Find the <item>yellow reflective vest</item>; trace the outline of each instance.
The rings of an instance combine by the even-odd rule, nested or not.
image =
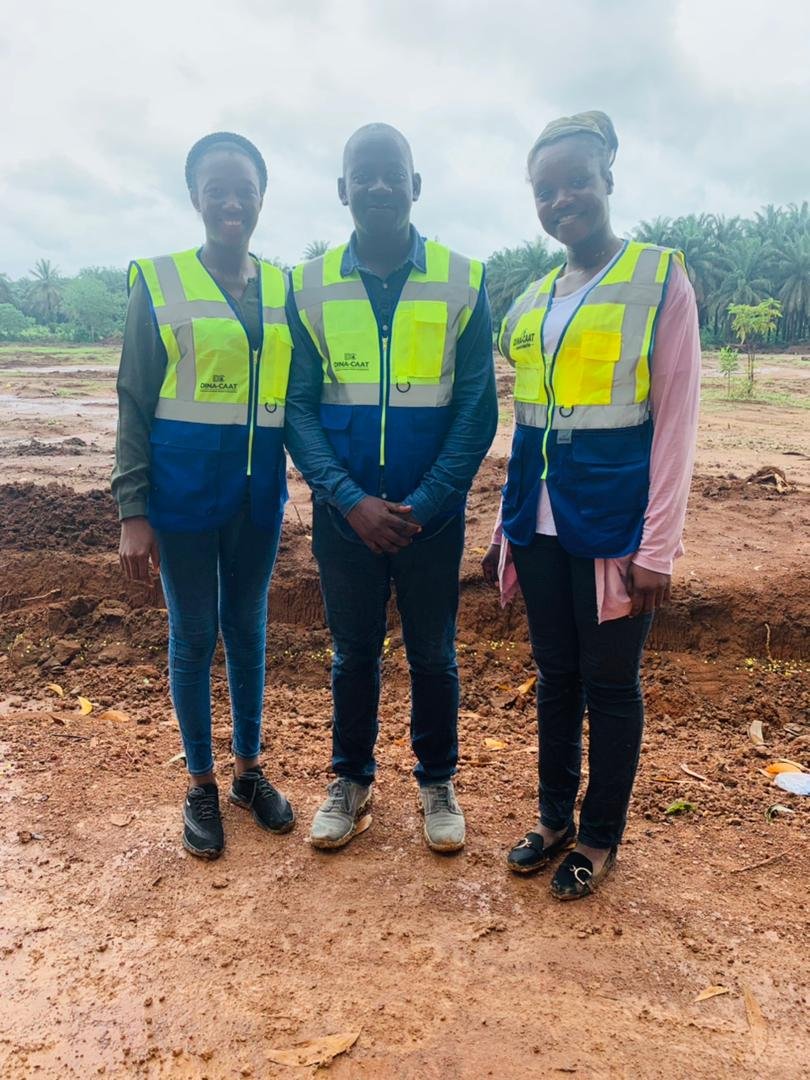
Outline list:
[[[563,332],[552,356],[543,348],[543,328],[561,266],[530,286],[515,302],[502,323],[498,348],[515,368],[515,432],[503,503],[504,531],[513,543],[528,544],[533,537],[540,482],[546,481],[559,539],[568,552],[585,557],[617,557],[634,552],[640,542],[647,499],[652,426],[650,418],[650,370],[657,320],[674,262],[683,265],[682,253],[630,240],[598,283],[588,290]]]
[[[323,364],[321,421],[337,457],[364,491],[397,500],[412,492],[435,460],[450,423],[457,340],[467,325],[478,299],[483,275],[483,264],[455,253],[439,243],[425,241],[425,271],[412,267],[394,311],[390,326],[379,327],[359,271],[342,276],[341,268],[347,244],[326,252],[324,256],[295,267],[292,278],[296,307]]]
[[[130,289],[139,274],[148,292],[160,336],[167,354],[167,367],[159,395],[151,431],[152,454],[149,517],[155,527],[167,531],[197,531],[220,527],[238,511],[249,485],[253,520],[268,529],[277,527],[286,497],[283,439],[284,414],[292,346],[285,311],[288,279],[280,269],[260,259],[260,300],[262,311],[262,341],[257,351],[252,348],[246,330],[227,297],[193,250],[132,262],[129,271]]]

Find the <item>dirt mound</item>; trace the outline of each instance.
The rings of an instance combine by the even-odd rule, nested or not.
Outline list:
[[[0,549],[14,549],[22,551],[43,551],[66,550],[77,552],[104,550],[112,552],[117,549],[119,529],[115,504],[109,492],[100,489],[78,494],[68,486],[57,484],[42,485],[27,483],[0,485]]]

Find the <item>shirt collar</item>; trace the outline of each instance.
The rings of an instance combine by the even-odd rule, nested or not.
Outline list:
[[[424,238],[418,232],[415,227],[411,224],[411,247],[402,265],[411,263],[414,268],[422,273],[426,272],[426,250]],[[342,277],[347,277],[356,271],[367,271],[360,261],[356,249],[356,237],[354,231],[342,257],[340,272]]]

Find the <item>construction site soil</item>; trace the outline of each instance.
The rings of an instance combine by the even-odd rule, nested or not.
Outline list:
[[[763,405],[755,418],[741,406],[707,410],[672,604],[657,617],[643,665],[648,725],[628,828],[617,868],[594,898],[564,906],[548,895],[548,873],[522,880],[506,871],[504,853],[536,819],[536,722],[525,620],[519,600],[504,611],[480,574],[502,483],[508,423],[475,482],[468,508],[459,633],[462,698],[458,792],[468,820],[468,845],[458,856],[436,856],[423,844],[408,737],[408,673],[394,605],[384,659],[379,768],[371,828],[344,850],[327,856],[306,843],[309,822],[327,784],[330,741],[329,645],[310,545],[308,495],[296,473],[270,596],[264,763],[297,810],[297,828],[282,838],[260,832],[244,812],[225,802],[230,726],[223,656],[218,652],[213,675],[215,748],[222,780],[226,852],[216,864],[187,857],[179,842],[185,775],[166,677],[166,614],[160,588],[127,583],[118,568],[116,511],[100,477],[111,461],[112,410],[100,421],[78,400],[79,429],[23,423],[16,404],[0,418],[0,664],[0,1075],[4,1077],[296,1077],[328,1065],[335,1078],[707,1077],[799,1078],[808,1063],[808,803],[775,787],[762,768],[783,758],[806,767],[810,758],[810,450],[805,409]],[[766,421],[776,449],[765,455],[748,433]],[[724,991],[695,1001],[710,986]]]

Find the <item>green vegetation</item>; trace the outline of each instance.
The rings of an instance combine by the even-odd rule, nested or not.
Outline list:
[[[810,203],[782,207],[766,206],[751,219],[710,214],[689,215],[673,219],[662,217],[640,223],[632,235],[638,240],[676,248],[684,252],[688,273],[695,289],[703,344],[706,349],[730,343],[739,337],[732,324],[731,306],[757,306],[770,299],[781,302],[781,320],[757,342],[786,345],[805,340],[810,334]],[[528,285],[564,260],[561,251],[550,251],[542,237],[515,248],[495,252],[487,262],[488,284],[496,328],[510,304]]]
[[[49,260],[39,259],[31,271],[31,276],[12,281],[6,274],[0,275],[0,340],[43,343],[95,342],[122,334],[126,307],[126,272],[120,269],[93,267],[84,268],[74,278],[65,278]]]
[[[781,318],[763,335],[754,334],[754,346],[792,344],[810,337],[810,203],[780,207],[769,205],[749,219],[711,214],[689,215],[673,219],[662,217],[640,223],[632,235],[637,239],[683,250],[697,299],[703,347],[712,348],[740,341],[731,309],[741,306],[756,308],[766,301],[781,303]],[[0,272],[0,340],[70,342],[103,340],[122,333],[126,304],[126,273],[122,269],[87,267],[72,278],[65,278],[49,260],[40,258],[27,276],[15,281]],[[493,252],[487,263],[487,278],[496,329],[513,300],[532,282],[563,261],[562,252],[549,248],[545,240],[539,238]],[[305,248],[303,258],[317,257],[329,247],[326,241],[313,240]],[[745,346],[748,352],[752,337],[746,333]],[[287,270],[278,259],[268,260]],[[748,382],[754,385],[751,366]]]
[[[749,396],[753,394],[756,352],[757,346],[773,334],[781,317],[781,302],[769,297],[756,305],[736,304],[729,305],[728,312],[731,317],[732,327],[741,345],[746,347],[748,360],[747,369],[747,392]]]

